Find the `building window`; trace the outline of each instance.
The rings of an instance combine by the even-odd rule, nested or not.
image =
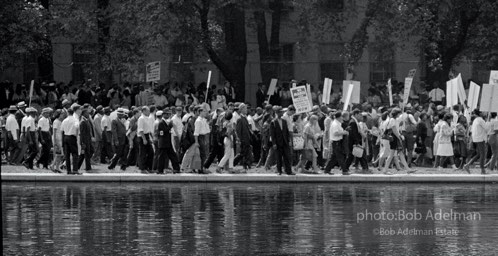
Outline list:
[[[376,48],[372,47],[374,48],[370,48],[370,82],[385,82],[391,78],[395,78],[395,71],[394,52],[393,50],[382,48]]]
[[[320,63],[320,70],[321,80],[319,81],[324,81],[325,78],[329,78],[333,80],[333,85],[338,86],[342,85],[343,84],[343,80],[345,80],[345,67],[343,62],[328,62],[326,63]]]
[[[92,68],[95,68],[96,61],[95,60],[95,53],[90,49],[96,49],[88,45],[83,45],[73,44],[73,50],[72,54],[73,58],[72,78],[73,82],[82,82],[91,77],[92,77]]]

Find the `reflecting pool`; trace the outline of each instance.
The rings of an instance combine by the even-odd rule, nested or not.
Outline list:
[[[264,184],[151,184],[73,183],[69,184],[51,183],[2,183],[2,221],[3,255],[242,255],[255,254],[286,255],[290,254],[333,255],[492,255],[497,254],[498,230],[498,185],[486,184],[459,184],[453,185],[431,184]]]

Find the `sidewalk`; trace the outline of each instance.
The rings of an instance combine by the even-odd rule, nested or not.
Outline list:
[[[338,170],[334,170],[334,175],[320,174],[299,174],[291,176],[265,172],[263,168],[254,168],[245,173],[240,169],[234,170],[242,173],[238,174],[220,174],[214,173],[202,175],[189,173],[175,174],[168,173],[164,175],[152,174],[143,174],[135,167],[130,167],[125,171],[121,171],[118,167],[113,170],[108,170],[106,165],[96,165],[91,172],[80,175],[74,175],[58,174],[54,173],[49,170],[41,169],[29,170],[22,166],[14,166],[7,165],[2,166],[1,175],[2,182],[257,182],[261,183],[272,182],[317,183],[349,182],[370,183],[380,182],[389,183],[406,183],[404,182],[416,183],[498,183],[498,172],[491,172],[486,175],[481,175],[479,169],[473,169],[471,175],[463,171],[454,171],[450,169],[439,170],[427,168],[419,168],[415,174],[398,173],[393,175],[388,175],[382,174],[375,170],[373,174],[355,174],[354,170],[350,176],[343,176]]]

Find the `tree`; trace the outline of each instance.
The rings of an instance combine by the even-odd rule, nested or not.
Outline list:
[[[0,12],[0,71],[4,71],[9,67],[18,67],[23,64],[22,60],[27,56],[36,56],[39,62],[49,57],[51,53],[50,41],[48,36],[46,27],[47,23],[46,14],[47,10],[39,3],[35,1],[19,0],[3,0]]]
[[[498,9],[498,2],[491,0],[478,0],[474,1],[456,0],[416,0],[412,1],[404,0],[385,0],[377,1],[369,0],[365,16],[355,35],[349,43],[348,54],[350,63],[354,64],[358,61],[365,46],[369,44],[368,34],[372,31],[376,36],[375,44],[391,45],[394,43],[403,47],[406,42],[411,41],[423,50],[428,70],[428,79],[434,81],[445,82],[453,68],[465,58],[486,63],[489,67],[497,64],[498,56],[498,13],[494,10]]]

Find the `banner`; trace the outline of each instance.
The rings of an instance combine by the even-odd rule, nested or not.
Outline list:
[[[455,105],[458,104],[458,96],[456,79],[452,79],[446,82],[446,107],[451,108]]]
[[[273,95],[275,91],[278,79],[273,78],[273,80],[272,78],[270,84],[267,95]]]
[[[460,72],[459,74],[454,80],[456,81],[457,87],[458,97],[460,101],[461,104],[465,104],[465,102],[467,99],[466,93],[465,90],[461,76]]]
[[[480,111],[487,112],[498,112],[498,99],[498,88],[498,84],[484,84],[482,90],[480,107]]]
[[[388,89],[389,97],[390,106],[393,106],[393,99],[392,88],[391,79],[389,79],[387,85],[386,85]]]
[[[348,108],[351,101],[352,95],[355,87],[353,83],[350,83],[347,90],[346,97],[343,108],[343,111],[346,111]]]
[[[469,98],[467,104],[468,108],[469,106],[470,111],[477,109],[478,102],[479,100],[480,86],[473,82],[470,82],[469,94]],[[469,122],[471,121],[469,120],[468,120]]]
[[[322,100],[322,104],[329,104],[330,102],[330,95],[332,87],[332,79],[326,78],[325,78],[324,82],[323,91]]]
[[[306,112],[310,112],[311,108],[309,100],[308,93],[306,86],[298,86],[290,89],[292,99],[294,107],[296,108],[296,112],[295,114],[305,113]]]
[[[353,89],[350,101],[350,104],[359,104],[360,102],[360,89],[361,91],[360,82],[358,81],[344,80],[343,82],[343,86],[342,97],[341,102],[346,102],[346,96],[349,89],[349,85],[352,84],[353,84]]]
[[[160,61],[155,61],[157,62],[152,62],[147,64],[146,67],[146,82],[160,81]]]
[[[405,106],[408,102],[410,92],[412,83],[413,81],[413,77],[406,77],[405,79],[404,86],[404,90],[403,103]]]
[[[489,84],[498,84],[498,70],[491,70],[490,73]]]

